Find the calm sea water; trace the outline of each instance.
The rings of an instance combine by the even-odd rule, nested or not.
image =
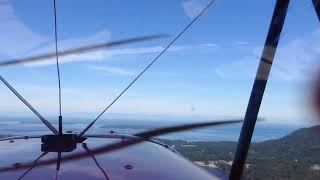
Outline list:
[[[111,130],[126,134],[132,134],[141,131],[154,128],[180,124],[187,122],[168,120],[151,120],[149,121],[145,120],[101,120],[87,133],[106,133]],[[241,130],[241,124],[237,124],[233,125],[229,125],[193,130],[185,132],[169,134],[170,135],[161,136],[161,138],[172,139],[178,139],[190,141],[237,141]],[[37,119],[13,118],[0,118],[0,134],[9,135],[41,135],[50,133],[44,125]],[[257,142],[272,139],[280,138],[300,128],[311,126],[309,125],[284,125],[261,122],[262,123],[257,123],[253,138],[253,141]],[[88,120],[68,119],[64,119],[64,130],[81,131],[89,122]],[[57,127],[57,123],[52,123]]]

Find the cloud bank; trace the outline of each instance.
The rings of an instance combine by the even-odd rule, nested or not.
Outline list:
[[[301,38],[297,38],[284,43],[285,44],[279,44],[274,61],[271,73],[271,78],[281,81],[288,82],[298,82],[304,80],[311,77],[319,65],[318,61],[320,56],[320,50],[316,47],[319,47],[320,37],[320,29],[317,29],[305,37]],[[252,78],[255,76],[262,51],[262,47],[256,47],[252,49],[250,54],[244,57],[241,57],[238,59],[226,61],[229,62],[219,66],[214,69],[215,73],[221,78],[226,79],[245,79]]]
[[[193,18],[200,13],[204,6],[204,5],[197,0],[187,0],[189,1],[184,1],[182,4],[183,9],[186,15],[191,19]]]

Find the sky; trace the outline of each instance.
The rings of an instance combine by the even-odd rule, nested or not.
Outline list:
[[[104,114],[102,118],[164,119],[173,120],[178,119],[209,120],[223,118],[242,118],[245,113],[252,86],[276,0],[261,1],[249,0],[238,1],[216,0],[213,4],[163,56]],[[96,117],[143,69],[199,12],[209,2],[205,0],[174,0],[152,1],[147,0],[129,1],[102,0],[88,1],[57,0],[57,13],[58,47],[60,51],[70,48],[134,37],[162,33],[169,34],[171,37],[102,50],[60,58],[60,65],[62,89],[62,115],[68,117],[77,117],[90,120]],[[312,5],[311,0],[292,0],[289,9],[260,111],[260,116],[271,122],[288,124],[305,122],[307,120],[316,118],[311,106],[312,84],[320,66],[317,58],[320,51],[316,48],[320,41],[320,26]],[[0,0],[0,62],[9,59],[34,55],[54,51],[54,21],[52,0]],[[44,116],[54,117],[58,116],[58,88],[57,73],[54,58],[40,63],[19,65],[0,68],[0,74]],[[4,116],[26,116],[35,117],[4,85],[0,85],[0,113]]]

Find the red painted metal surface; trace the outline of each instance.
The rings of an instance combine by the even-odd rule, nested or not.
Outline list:
[[[208,173],[199,167],[164,146],[151,142],[145,142],[128,148],[100,155],[94,155],[90,157],[68,162],[62,162],[59,171],[57,175],[57,179],[116,179],[120,180],[129,179],[137,180],[146,179],[160,180],[167,179],[219,179],[215,176]],[[21,164],[34,161],[42,154],[40,138],[30,138],[28,139],[14,139],[13,142],[9,140],[0,141],[0,167],[17,166]],[[49,179],[56,179],[56,164],[48,166],[36,166],[31,169],[25,169],[8,172],[0,173],[0,179]],[[110,143],[123,140],[118,138],[96,138],[90,137],[84,143],[86,144],[77,144],[77,150],[67,153],[62,153],[62,157],[67,154],[91,150],[97,147]],[[39,161],[57,157],[58,153],[49,152],[43,156]]]

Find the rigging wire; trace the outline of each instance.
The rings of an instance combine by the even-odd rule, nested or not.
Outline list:
[[[54,0],[54,21],[55,37],[55,50],[56,64],[58,80],[58,84],[59,98],[59,115],[60,117],[62,113],[61,112],[61,86],[60,73],[59,64],[58,47],[58,41],[57,28],[57,24],[56,7],[56,0]]]
[[[15,95],[37,116],[38,116],[41,121],[55,134],[58,134],[58,132],[44,117],[28,103],[14,88],[1,76],[0,75],[0,80],[11,90],[14,95]]]
[[[158,56],[156,56],[154,60],[150,62],[148,66],[144,69],[141,72],[123,91],[101,112],[78,136],[79,138],[88,131],[97,120],[114,104],[130,87],[147,71],[163,54],[181,37],[184,33],[200,16],[212,5],[215,0],[211,0],[199,13],[197,16],[195,16],[193,20],[187,24],[187,25],[166,47],[162,50]]]

